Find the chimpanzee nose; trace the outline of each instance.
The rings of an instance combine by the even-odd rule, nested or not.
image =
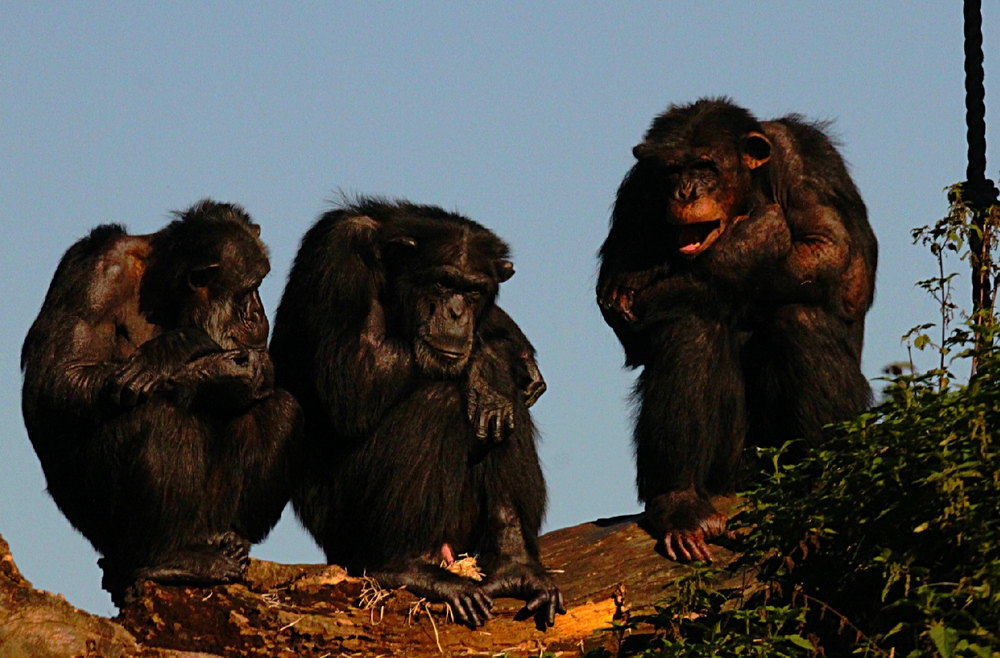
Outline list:
[[[454,295],[447,301],[447,309],[451,315],[452,319],[458,320],[465,312],[465,301],[462,295]]]
[[[680,201],[687,201],[694,197],[696,192],[696,188],[693,181],[682,181],[675,190],[675,198]]]

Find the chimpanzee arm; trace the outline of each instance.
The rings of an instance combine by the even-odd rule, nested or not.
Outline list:
[[[514,403],[519,395],[528,407],[532,406],[546,390],[546,385],[534,357],[535,349],[514,321],[499,306],[493,305],[487,312],[480,326],[475,349],[471,356],[465,381],[467,413],[479,439],[503,440],[505,434],[514,429]]]
[[[770,204],[759,210],[755,210],[748,216],[736,218],[731,226],[715,244],[700,258],[696,260],[696,268],[706,273],[709,280],[722,281],[735,285],[754,283],[756,278],[766,271],[773,270],[788,257],[792,249],[792,238],[785,215],[778,204]]]
[[[313,362],[317,368],[315,383],[330,423],[347,436],[355,437],[369,435],[387,409],[414,385],[415,371],[411,345],[390,334],[382,298],[385,279],[379,243],[379,224],[370,217],[342,217],[328,227],[320,248],[303,262],[297,260],[296,267],[311,268],[318,273],[305,282],[314,288],[306,293],[311,302],[305,309],[308,317],[301,320],[315,333],[309,339],[316,341],[317,348]]]
[[[789,302],[811,302],[827,297],[834,282],[839,280],[847,268],[850,260],[850,237],[836,209],[815,203],[792,217],[792,250],[785,264],[784,271],[787,281],[783,297]]]
[[[494,304],[485,318],[480,329],[480,336],[483,343],[499,350],[506,354],[516,383],[522,394],[526,404],[530,409],[546,390],[547,386],[535,360],[536,350],[517,324],[499,305]]]
[[[861,248],[862,244],[852,245],[852,235],[858,236],[868,224],[864,204],[836,148],[820,126],[808,123],[795,116],[763,123],[765,132],[773,143],[773,156],[769,165],[773,197],[783,208],[791,235],[791,252],[771,280],[769,292],[776,303],[814,303],[831,300],[834,295],[833,289],[851,264],[852,250]],[[854,233],[849,230],[846,221],[855,226]],[[874,245],[874,237],[868,228],[870,240]]]
[[[107,381],[135,352],[137,347],[151,338],[156,330],[138,311],[138,290],[149,246],[147,236],[128,236],[122,227],[115,225],[99,226],[68,250],[60,262],[39,315],[29,331],[22,348],[21,365],[24,372],[24,401],[26,418],[68,414],[82,420],[95,421],[100,417],[99,399]]]
[[[169,382],[172,388],[177,388],[183,381],[188,386],[209,376],[207,370],[195,378],[196,369],[191,367],[191,362],[222,351],[218,344],[200,329],[178,329],[161,334],[140,345],[133,353],[106,376],[102,391],[102,401],[113,409],[127,408],[143,402],[156,390]]]
[[[554,625],[556,614],[565,614],[566,610],[563,595],[536,556],[529,552],[520,520],[514,509],[506,504],[492,511],[491,530],[495,545],[484,547],[482,554],[482,566],[488,577],[482,587],[489,597],[501,597],[508,596],[526,601],[524,612],[518,614],[519,619],[534,616],[538,627],[543,628]]]

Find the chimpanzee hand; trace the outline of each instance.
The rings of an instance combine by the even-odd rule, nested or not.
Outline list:
[[[639,321],[642,315],[636,307],[637,298],[645,291],[670,275],[671,271],[669,264],[662,264],[646,270],[638,271],[616,272],[600,285],[597,293],[598,303],[607,319],[610,313],[616,319],[630,324]]]
[[[528,351],[521,356],[529,377],[529,382],[523,391],[525,403],[528,408],[532,407],[547,389],[547,386],[534,358]]]
[[[484,381],[480,380],[476,382],[470,381],[467,396],[467,413],[476,430],[477,439],[483,440],[490,439],[496,442],[503,441],[505,431],[511,431],[514,426],[513,404],[505,397],[496,392]]]
[[[220,350],[218,344],[202,331],[193,329],[182,329],[166,333],[144,343],[132,354],[126,362],[106,379],[101,394],[102,401],[113,409],[127,409],[143,402],[178,369],[192,360]]]
[[[429,591],[419,593],[426,598],[447,603],[451,609],[455,619],[460,623],[474,629],[485,624],[492,616],[490,610],[493,604],[492,600],[482,587],[469,580],[456,576],[452,579],[443,578],[433,584]]]
[[[485,356],[481,354],[482,358],[474,359],[470,364],[468,374],[466,398],[468,418],[475,428],[477,439],[501,442],[505,434],[514,428],[514,411],[512,401],[498,392],[492,387],[487,378]]]
[[[638,319],[631,309],[637,289],[626,282],[626,275],[618,275],[604,284],[598,291],[598,303],[601,309],[614,314],[619,318],[628,322],[633,322]]]
[[[475,582],[452,573],[434,564],[428,563],[421,559],[412,562],[401,570],[375,572],[371,574],[383,588],[390,589],[404,587],[414,594],[430,601],[447,603],[457,621],[473,629],[486,623],[492,617],[490,610],[494,602],[483,588]]]
[[[170,386],[179,391],[184,391],[208,403],[228,408],[242,408],[269,395],[273,386],[273,367],[266,351],[262,349],[235,349],[217,352],[200,358],[178,370],[170,379]]]
[[[522,620],[533,616],[537,627],[541,630],[554,625],[556,614],[565,614],[566,610],[562,593],[540,564],[531,564],[520,561],[511,560],[494,569],[482,587],[490,597],[511,597],[526,601],[525,607],[516,615],[515,619]]]

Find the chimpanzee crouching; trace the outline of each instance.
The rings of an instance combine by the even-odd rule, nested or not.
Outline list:
[[[724,98],[673,107],[654,120],[642,143],[633,149],[637,162],[620,185],[608,236],[600,252],[601,266],[596,295],[603,314],[624,345],[627,366],[644,367],[637,384],[639,410],[635,431],[639,497],[646,503],[646,521],[673,559],[711,559],[704,539],[723,532],[726,520],[710,503],[709,496],[729,491],[746,441],[756,446],[780,446],[790,440],[805,439],[805,446],[820,443],[823,425],[853,417],[870,403],[871,389],[860,368],[865,316],[873,300],[878,248],[864,204],[838,152],[821,126],[794,116],[762,123]]]
[[[494,302],[500,283],[514,275],[506,244],[479,224],[435,207],[367,199],[325,214],[305,235],[277,313],[271,347],[278,383],[301,401],[306,416],[304,472],[291,498],[299,518],[324,549],[327,559],[359,575],[366,572],[388,588],[404,586],[427,599],[448,602],[458,620],[474,627],[488,620],[493,597],[510,596],[527,601],[526,612],[544,626],[565,610],[561,594],[540,562],[537,541],[547,495],[535,448],[535,432],[528,408],[545,389],[530,344],[516,325]],[[478,583],[449,572],[441,565],[464,553],[476,556],[486,579]]]
[[[138,579],[204,584],[239,580],[247,563],[250,543],[261,541],[278,520],[289,497],[293,436],[301,427],[301,408],[287,392],[273,388],[273,367],[266,351],[268,324],[257,288],[269,269],[268,255],[258,236],[260,229],[239,206],[203,200],[152,235],[130,236],[118,225],[100,226],[65,252],[40,311],[25,340],[20,363],[24,372],[23,411],[28,433],[45,473],[50,495],[72,524],[103,554],[104,586],[120,607],[129,586]]]

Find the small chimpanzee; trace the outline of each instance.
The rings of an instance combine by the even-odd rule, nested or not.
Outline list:
[[[624,344],[627,366],[644,367],[637,384],[639,407],[635,433],[639,498],[646,504],[646,523],[673,559],[712,559],[705,540],[724,531],[726,520],[712,505],[708,497],[731,490],[745,443],[777,447],[797,438],[812,446],[822,440],[822,426],[854,416],[870,403],[870,386],[860,370],[865,315],[873,300],[878,247],[863,203],[841,157],[820,124],[810,123],[795,115],[764,123],[725,99],[704,99],[690,105],[674,106],[654,120],[644,139],[633,151],[637,161],[619,188],[608,236],[601,249],[597,295],[602,314]]]
[[[302,429],[301,409],[291,395],[273,387],[273,367],[266,351],[268,324],[257,288],[270,269],[266,249],[258,237],[260,230],[240,206],[202,200],[155,234],[131,236],[119,225],[101,225],[69,249],[60,262],[39,315],[29,331],[22,350],[23,412],[28,433],[44,470],[50,495],[72,524],[103,554],[104,586],[121,607],[130,585],[139,579],[204,584],[238,580],[247,564],[250,543],[261,541],[277,521],[290,495],[294,434]]]
[[[449,603],[457,619],[473,627],[489,619],[492,597],[509,596],[528,601],[524,612],[544,627],[565,610],[561,594],[540,562],[537,538],[547,497],[535,447],[535,432],[528,408],[544,390],[532,347],[513,321],[494,303],[500,284],[514,275],[506,244],[479,224],[436,207],[366,198],[327,213],[305,234],[277,313],[271,347],[278,383],[299,398],[305,413],[305,473],[291,495],[298,516],[323,548],[328,560],[357,574],[368,573],[389,589],[404,586],[420,596]],[[475,554],[486,578],[478,584],[441,567],[462,553]]]

